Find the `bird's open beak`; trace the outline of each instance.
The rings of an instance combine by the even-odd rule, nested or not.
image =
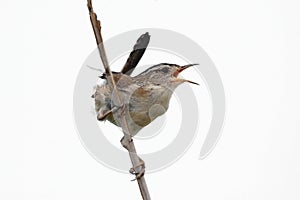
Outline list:
[[[174,72],[173,76],[176,77],[176,81],[181,82],[188,82],[193,84],[200,85],[197,83],[189,80],[178,78],[177,78],[179,74],[180,73],[186,69],[192,66],[198,65],[200,64],[190,64],[182,66],[181,66]]]

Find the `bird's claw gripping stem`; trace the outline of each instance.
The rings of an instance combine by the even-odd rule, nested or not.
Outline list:
[[[136,175],[136,178],[131,181],[134,181],[136,180],[139,179],[144,176],[145,172],[145,163],[140,157],[139,160],[140,158],[140,163],[137,165],[131,168],[129,171],[131,174]]]
[[[132,175],[136,175],[136,178],[131,181],[133,181],[139,179],[144,176],[145,172],[145,163],[139,156],[139,163],[135,166],[131,167],[129,171]],[[124,138],[126,137],[123,137],[120,142],[121,142],[122,146],[126,149],[129,150],[129,143],[132,142],[132,139],[129,141]]]
[[[132,142],[132,138],[131,137],[130,141],[126,140],[124,136],[123,136],[121,140],[120,141],[123,147],[127,150],[129,150],[129,143]]]

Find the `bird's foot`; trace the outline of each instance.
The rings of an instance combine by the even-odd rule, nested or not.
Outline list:
[[[137,177],[131,181],[134,181],[136,180],[139,179],[144,176],[145,172],[145,163],[140,157],[139,159],[139,163],[131,168],[130,168],[129,172],[134,175]],[[131,137],[129,141],[123,136],[120,142],[121,142],[122,146],[129,151],[129,147],[130,143],[131,142],[133,141]]]
[[[133,181],[139,179],[144,176],[145,172],[145,162],[140,158],[139,157],[140,162],[139,164],[131,168],[129,171],[131,174],[136,175],[136,178],[131,181]]]
[[[131,137],[129,142],[124,136],[123,136],[121,140],[120,141],[123,147],[127,150],[129,150],[129,143],[133,141]]]

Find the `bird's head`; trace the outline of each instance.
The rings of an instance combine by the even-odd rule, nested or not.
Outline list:
[[[194,84],[199,85],[198,83],[188,80],[184,79],[178,77],[181,72],[190,67],[199,64],[190,64],[182,66],[175,64],[162,63],[157,65],[156,65],[149,68],[140,74],[140,75],[148,77],[147,78],[147,79],[154,83],[167,86],[175,89],[176,87],[182,83],[186,82]]]

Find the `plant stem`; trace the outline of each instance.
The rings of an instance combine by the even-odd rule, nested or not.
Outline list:
[[[115,99],[118,101],[117,104],[123,106],[123,103],[118,92],[118,90],[112,73],[110,69],[103,42],[101,31],[101,26],[100,22],[97,18],[96,14],[93,10],[92,1],[88,0],[88,4],[87,4],[89,11],[90,18],[93,29],[97,44],[101,59],[105,69],[106,75],[107,73],[108,83],[115,93],[117,98]],[[124,135],[124,139],[127,141],[128,145],[128,150],[132,165],[137,167],[140,161],[138,156],[136,152],[135,146],[131,136],[127,121],[125,115],[126,109],[122,112],[120,108],[118,112],[119,112],[121,120],[121,125]],[[142,178],[137,178],[137,180],[139,187],[143,200],[151,200],[150,196],[144,176],[140,177]]]

